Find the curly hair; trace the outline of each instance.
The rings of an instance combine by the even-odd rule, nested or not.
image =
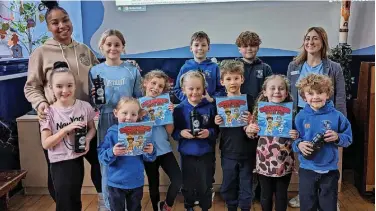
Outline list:
[[[170,90],[170,87],[169,78],[166,73],[165,73],[161,70],[156,69],[149,72],[142,78],[141,85],[141,89],[144,95],[146,91],[146,88],[144,84],[153,79],[154,78],[164,79],[165,83],[163,90],[163,94],[164,93]]]
[[[220,72],[220,77],[223,81],[223,79],[226,74],[238,74],[242,76],[244,75],[244,66],[242,62],[241,61],[233,60],[224,60],[219,64]]]
[[[255,46],[260,46],[262,42],[258,34],[254,32],[247,31],[240,33],[240,34],[237,38],[235,43],[238,47]]]
[[[206,40],[209,46],[210,44],[210,39],[208,35],[204,32],[203,31],[199,31],[197,32],[196,32],[192,35],[190,44],[191,46],[193,42],[199,40]]]
[[[262,101],[264,102],[268,102],[268,99],[265,95],[264,97],[264,92],[266,91],[268,84],[270,81],[278,78],[282,80],[285,84],[285,88],[287,93],[287,96],[283,102],[292,102],[293,100],[293,99],[290,92],[290,83],[286,76],[281,74],[274,74],[267,77],[266,78],[262,86],[262,90],[257,98],[255,102],[256,102],[253,111],[253,119],[256,123],[257,122],[258,108],[258,102]]]
[[[311,74],[301,79],[296,86],[297,87],[299,91],[299,95],[304,99],[305,99],[305,97],[304,93],[307,91],[315,91],[319,93],[327,93],[328,97],[332,96],[334,92],[333,82],[332,82],[331,78],[325,75],[317,74]]]

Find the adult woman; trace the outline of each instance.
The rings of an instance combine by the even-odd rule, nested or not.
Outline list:
[[[322,27],[310,27],[307,31],[304,37],[301,53],[290,63],[288,67],[287,76],[290,81],[291,90],[291,94],[294,100],[294,110],[298,111],[305,106],[306,102],[298,95],[298,91],[295,85],[300,79],[310,74],[310,73],[323,74],[328,76],[332,79],[334,87],[334,94],[331,99],[335,105],[336,109],[343,113],[346,117],[347,113],[346,108],[346,103],[345,82],[341,66],[339,64],[328,59],[328,54],[329,47],[327,33]],[[290,200],[289,205],[293,207],[300,207],[299,195]]]
[[[42,1],[42,5],[46,6],[47,10],[45,17],[49,31],[52,33],[53,37],[48,39],[43,45],[34,50],[29,59],[28,74],[27,80],[24,89],[25,96],[27,99],[37,111],[40,119],[46,118],[45,110],[54,100],[54,96],[49,86],[49,78],[55,61],[65,61],[77,79],[76,84],[76,93],[77,99],[89,102],[88,73],[92,66],[99,63],[92,51],[85,45],[74,41],[71,37],[73,29],[72,23],[66,10],[59,6],[56,1]],[[102,193],[101,186],[101,178],[100,167],[97,154],[97,139],[94,137],[90,144],[90,151],[84,156],[91,165],[91,177],[96,189],[98,193]],[[55,192],[50,173],[50,168],[48,168],[48,188],[51,196],[55,201]],[[50,165],[46,150],[44,150],[48,166]]]

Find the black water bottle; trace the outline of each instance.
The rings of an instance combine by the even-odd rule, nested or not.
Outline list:
[[[74,152],[77,153],[81,153],[85,152],[86,144],[86,127],[81,128],[75,129],[75,135]]]
[[[194,109],[190,112],[190,127],[191,133],[194,137],[198,136],[198,134],[201,130],[202,123],[201,118],[198,112]]]
[[[312,160],[321,149],[322,147],[325,143],[324,138],[324,134],[322,133],[318,133],[317,132],[311,141],[312,145],[313,152],[312,150],[311,154],[304,156],[306,159],[311,160]]]
[[[93,78],[93,82],[95,90],[95,101],[94,99],[95,104],[100,105],[100,104],[104,104],[106,103],[105,96],[105,90],[104,79],[97,75],[97,76],[94,80]]]

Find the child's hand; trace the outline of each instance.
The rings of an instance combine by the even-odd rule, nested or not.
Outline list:
[[[249,123],[249,122],[251,119],[251,115],[249,111],[244,111],[242,115],[241,116],[241,120],[244,122]]]
[[[185,138],[189,139],[193,139],[195,137],[191,134],[189,129],[185,129],[181,131],[180,135]]]
[[[117,143],[113,148],[113,154],[116,156],[118,156],[126,154],[128,150],[126,148],[122,143]]]
[[[336,131],[331,130],[327,130],[324,135],[324,141],[327,142],[334,142],[338,140],[339,138],[338,133],[334,132]]]
[[[73,122],[70,124],[64,127],[63,130],[67,133],[69,133],[75,130],[75,129],[79,129],[85,127],[86,125],[86,123],[81,121],[77,121]]]
[[[141,120],[146,116],[148,115],[148,111],[144,110],[146,109],[141,109],[139,113],[139,119]]]
[[[314,147],[311,145],[313,144],[307,141],[303,141],[299,143],[298,146],[299,149],[303,154],[304,155],[306,156],[311,154],[313,151],[312,147]]]
[[[168,111],[169,109],[172,113],[174,109],[174,104],[172,103],[171,102],[168,106]]]
[[[221,116],[220,115],[216,115],[214,121],[215,119],[215,124],[218,125],[222,124],[223,122],[223,120]]]
[[[91,90],[91,97],[95,97],[96,91],[95,92],[95,88],[94,86]]]
[[[142,72],[142,71],[138,63],[134,60],[126,60],[126,62],[128,62],[135,66],[136,66],[136,68],[140,71],[138,72]]]
[[[199,138],[203,139],[209,137],[209,130],[208,129],[204,129],[202,130],[198,133],[197,139],[198,138]]]
[[[153,150],[153,144],[152,143],[148,143],[144,146],[143,151],[149,154],[152,154]]]
[[[260,130],[259,126],[256,124],[253,123],[249,124],[246,130],[247,133],[251,133],[254,134],[259,132]]]
[[[209,102],[213,102],[215,100],[211,97],[210,96],[207,91],[206,89],[205,91],[205,95],[202,96],[207,99]]]
[[[299,134],[297,130],[290,130],[289,133],[290,137],[294,140],[298,138],[299,136]]]

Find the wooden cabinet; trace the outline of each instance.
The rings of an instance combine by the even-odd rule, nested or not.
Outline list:
[[[355,179],[356,185],[360,192],[363,194],[374,191],[375,183],[375,63],[363,62],[362,61],[360,69],[357,98],[354,101],[353,105],[353,110],[356,121],[355,123],[356,129],[354,132],[354,141],[360,142],[357,149],[360,153],[360,159],[357,161],[355,169]]]

